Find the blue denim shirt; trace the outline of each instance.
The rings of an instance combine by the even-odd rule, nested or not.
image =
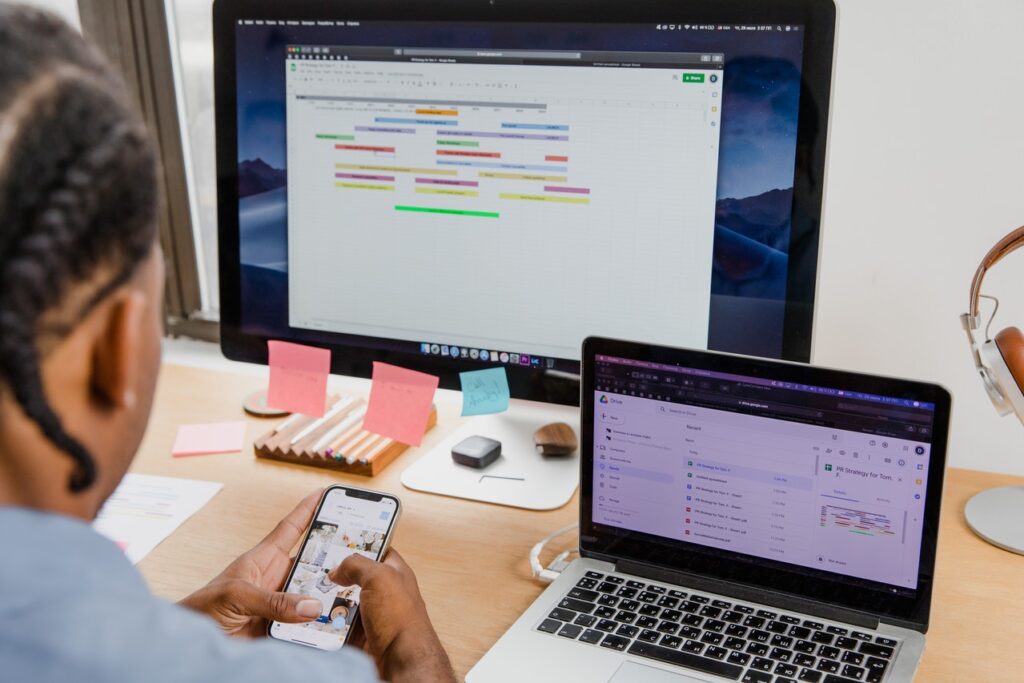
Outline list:
[[[140,574],[115,545],[77,519],[18,508],[0,507],[0,680],[39,683],[215,682],[282,683],[286,681],[364,683],[379,680],[371,660],[360,651],[347,647],[333,654],[268,639],[246,640],[226,637],[211,619],[152,595]]]

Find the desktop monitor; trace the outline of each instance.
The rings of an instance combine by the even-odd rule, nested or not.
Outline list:
[[[577,376],[583,337],[600,335],[806,361],[810,356],[835,16],[832,0],[605,1],[437,0],[433,2],[218,0],[214,6],[222,350],[229,358],[266,363],[266,340],[281,339],[331,348],[333,372],[368,377],[376,359],[440,375],[442,387],[457,388],[460,371],[505,366],[513,397],[577,404]]]

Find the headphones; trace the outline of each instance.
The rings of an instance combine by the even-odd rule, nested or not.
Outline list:
[[[981,343],[975,335],[980,328],[979,310],[980,290],[985,275],[991,267],[1024,244],[1024,225],[1008,234],[989,250],[976,270],[971,286],[969,311],[960,317],[971,347],[973,359],[987,394],[1001,417],[1013,412],[1024,423],[1024,334],[1018,327],[1008,327],[998,332],[993,339],[987,338]]]

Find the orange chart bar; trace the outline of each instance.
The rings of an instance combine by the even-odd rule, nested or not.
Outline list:
[[[545,161],[558,162],[568,162],[570,157],[562,155],[545,155]]]
[[[335,144],[335,150],[344,150],[367,151],[378,152],[395,153],[395,147],[359,145]]]
[[[460,150],[456,150],[438,149],[436,151],[437,155],[442,156],[476,157],[479,158],[501,158],[501,153],[495,152],[468,151]]]
[[[457,176],[457,170],[417,168],[413,167],[373,165],[365,164],[356,164],[336,163],[334,168],[349,170],[374,171],[398,173],[411,173],[427,175]],[[559,180],[552,182],[566,182],[564,177]]]
[[[457,116],[459,111],[449,109],[445,110],[423,109],[416,109],[415,112],[418,115],[450,116]]]

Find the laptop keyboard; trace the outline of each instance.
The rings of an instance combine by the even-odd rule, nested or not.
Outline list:
[[[881,683],[900,641],[863,631],[694,593],[589,570],[536,627],[538,631],[747,683]]]

